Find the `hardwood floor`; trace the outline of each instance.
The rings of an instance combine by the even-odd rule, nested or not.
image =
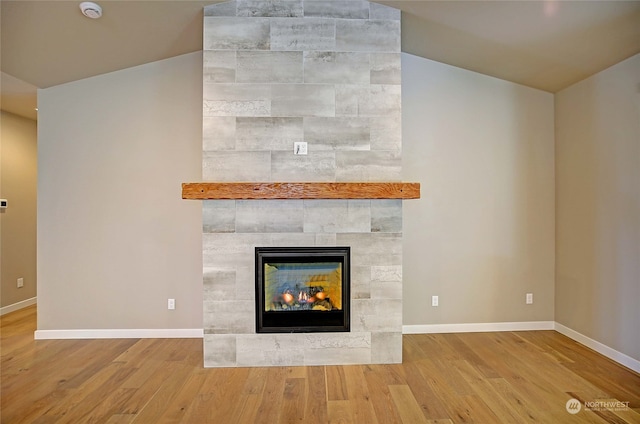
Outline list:
[[[450,423],[640,423],[640,376],[592,351],[553,331],[414,335],[404,335],[404,364],[389,365],[203,369],[202,340],[193,339],[33,340],[36,323],[36,310],[34,306],[1,317],[1,423],[223,423]],[[579,399],[581,410],[574,415],[567,412],[566,403],[572,398]],[[615,410],[607,409],[603,403],[615,401],[621,402]]]

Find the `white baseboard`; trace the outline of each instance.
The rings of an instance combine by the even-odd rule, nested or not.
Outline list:
[[[589,348],[630,369],[640,374],[640,361],[605,345],[582,334],[563,325],[556,322],[555,325],[555,330],[560,333]]]
[[[37,297],[33,297],[33,298],[28,299],[0,308],[0,316],[16,311],[35,304],[37,303]]]
[[[532,322],[508,322],[486,323],[439,324],[425,325],[404,325],[402,328],[403,334],[450,333],[477,332],[525,331],[538,330],[554,330],[554,321],[534,321]]]
[[[203,338],[203,329],[77,329],[75,330],[36,330],[34,336],[35,340],[60,339],[108,339],[131,338]]]

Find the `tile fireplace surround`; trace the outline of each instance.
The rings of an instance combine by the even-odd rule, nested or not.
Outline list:
[[[203,180],[219,183],[258,182],[397,182],[401,180],[401,121],[400,10],[365,1],[279,0],[265,1],[239,0],[206,6],[204,19],[203,120]],[[204,366],[214,367],[276,366],[396,363],[402,362],[402,199],[319,199],[297,198],[258,200],[203,200]],[[258,246],[351,246],[351,332],[329,333],[256,334],[254,249]],[[308,155],[293,155],[294,141],[308,142]]]

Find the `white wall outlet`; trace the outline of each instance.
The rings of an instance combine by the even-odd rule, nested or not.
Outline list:
[[[439,304],[439,296],[432,296],[432,305],[433,307],[437,307]]]
[[[174,310],[175,308],[175,299],[168,299],[168,309],[170,310]]]
[[[24,287],[24,277],[23,279],[22,277],[17,279],[17,288],[21,288]]]
[[[533,304],[533,294],[531,293],[526,293],[526,304]]]
[[[294,154],[297,155],[307,155],[308,151],[307,142],[294,142]]]

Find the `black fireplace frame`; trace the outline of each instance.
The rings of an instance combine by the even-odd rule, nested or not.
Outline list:
[[[346,246],[314,246],[312,247],[255,247],[255,279],[256,333],[302,333],[325,332],[350,332],[350,247]],[[281,312],[265,311],[264,272],[264,262],[275,260],[279,262],[304,263],[340,262],[342,266],[342,309],[337,311],[301,311]]]

